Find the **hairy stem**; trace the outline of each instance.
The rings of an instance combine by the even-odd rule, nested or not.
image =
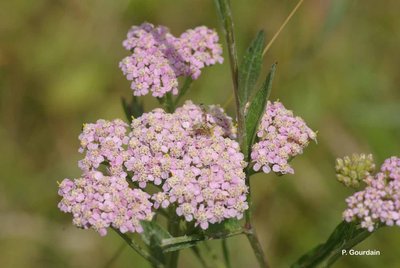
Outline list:
[[[251,228],[246,234],[249,241],[252,247],[254,253],[256,257],[260,267],[264,268],[268,268],[269,266],[267,261],[263,252],[263,250],[259,241],[256,233],[254,227],[251,227]]]
[[[214,0],[223,27],[226,40],[227,43],[230,62],[231,72],[233,84],[233,89],[235,98],[236,108],[236,113],[238,125],[238,137],[239,143],[241,147],[245,146],[246,136],[245,128],[244,107],[240,107],[239,99],[238,76],[238,65],[236,45],[235,41],[233,21],[231,9],[229,0]]]
[[[245,233],[249,241],[260,267],[264,268],[268,268],[269,266],[258,238],[257,234],[253,225],[252,224],[252,199],[251,197],[250,178],[248,174],[246,177],[246,184],[248,187],[249,191],[247,195],[247,200],[249,208],[245,213]]]

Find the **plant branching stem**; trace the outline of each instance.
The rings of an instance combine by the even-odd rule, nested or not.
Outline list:
[[[205,260],[201,253],[199,248],[197,247],[199,246],[195,246],[191,248],[193,252],[201,264],[203,268],[208,268],[207,262]]]
[[[170,210],[169,215],[168,230],[171,235],[175,237],[180,235],[180,222],[179,217],[176,213],[174,207],[171,207]],[[175,268],[178,266],[179,252],[180,251],[174,251],[170,253],[169,254],[167,262],[167,267],[170,268]]]
[[[174,107],[176,107],[179,103],[181,99],[186,93],[189,89],[193,81],[189,76],[188,78],[186,78],[182,87],[179,91],[178,95],[174,101]]]
[[[154,267],[160,268],[164,268],[164,265],[145,250],[141,248],[142,247],[133,240],[134,239],[129,238],[126,234],[122,233],[117,229],[113,228],[113,229],[118,235],[124,239],[126,243],[140,255],[145,259],[151,263]]]
[[[233,89],[235,98],[236,108],[237,106],[236,112],[238,127],[238,136],[239,144],[244,145],[246,140],[245,125],[244,109],[240,105],[239,101],[238,74],[238,60],[235,40],[234,33],[234,28],[232,14],[229,0],[214,0],[221,20],[225,35],[228,48],[233,85]]]
[[[175,210],[175,206],[171,206],[169,210],[168,232],[174,237],[181,235],[180,234],[180,221],[179,217],[176,213]],[[167,267],[170,268],[175,268],[178,266],[179,252],[180,251],[176,251],[169,253],[169,254],[167,258]],[[171,113],[175,111],[176,104],[177,103],[172,100],[172,96],[169,92],[166,96],[166,104],[167,111]]]
[[[249,191],[247,195],[247,200],[249,208],[245,213],[245,222],[244,231],[248,239],[251,246],[256,257],[260,267],[265,268],[269,268],[269,265],[266,258],[260,243],[255,229],[252,223],[252,199],[251,197],[250,178],[248,174],[246,177],[246,184],[248,187]]]
[[[238,74],[238,65],[236,47],[234,36],[233,23],[232,15],[229,0],[214,0],[223,26],[228,48],[231,69],[236,108],[236,112],[238,125],[238,140],[243,153],[247,151],[247,141],[245,125],[244,106],[242,106],[239,101]],[[246,219],[245,230],[248,238],[259,263],[260,267],[266,268],[268,265],[263,252],[257,236],[251,222],[251,197],[249,176],[246,176],[246,185],[248,186],[249,190],[247,197],[248,198],[249,208],[246,212],[245,219]]]
[[[166,109],[168,113],[173,113],[175,110],[175,106],[172,98],[172,94],[169,92],[168,92],[165,97],[165,109]]]

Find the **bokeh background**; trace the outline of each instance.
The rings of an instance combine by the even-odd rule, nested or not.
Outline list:
[[[149,267],[136,253],[124,247],[117,259],[113,257],[123,243],[113,232],[103,238],[93,231],[85,231],[74,228],[71,223],[71,217],[58,211],[57,180],[81,175],[78,166],[78,136],[83,122],[92,122],[100,118],[125,118],[120,103],[121,96],[130,97],[129,82],[125,80],[117,64],[126,54],[121,44],[130,26],[144,21],[167,25],[176,36],[186,29],[203,24],[213,28],[219,28],[212,0],[180,0],[168,1],[148,0],[94,1],[15,0],[0,1],[0,267]],[[341,219],[341,213],[345,207],[344,198],[353,193],[335,181],[334,162],[336,157],[356,152],[374,153],[378,164],[391,155],[399,155],[400,143],[400,29],[400,1],[388,0],[383,2],[355,0],[307,0],[266,55],[265,70],[276,60],[279,64],[272,94],[273,99],[280,99],[286,106],[305,119],[319,134],[318,144],[311,144],[304,154],[292,161],[297,174],[289,176],[259,175],[253,178],[256,226],[266,253],[273,267],[286,267],[313,246],[325,240]],[[265,29],[268,39],[273,35],[297,1],[291,0],[231,0],[240,56],[258,29]],[[356,248],[381,250],[381,255],[372,257],[343,257],[335,267],[393,267],[400,262],[398,247],[400,240],[400,228],[393,227],[380,230]],[[226,103],[232,92],[228,60],[224,64],[206,69],[187,97],[198,103]],[[229,246],[235,267],[257,267],[256,261],[244,236],[229,239]],[[191,250],[184,250],[179,267],[197,267]],[[143,97],[146,109],[153,109],[158,104],[150,97]],[[221,255],[219,242],[214,241],[209,243],[217,255]],[[234,109],[231,103],[226,109],[233,117]]]

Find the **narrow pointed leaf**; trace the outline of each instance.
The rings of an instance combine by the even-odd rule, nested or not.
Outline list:
[[[291,266],[292,268],[319,267],[328,267],[338,260],[342,255],[342,250],[348,250],[352,248],[364,240],[372,234],[364,228],[361,228],[359,224],[355,223],[349,223],[344,221],[338,225],[332,233],[326,242],[317,246],[297,260],[298,261]]]
[[[242,231],[242,228],[240,222],[235,218],[231,219],[228,219],[220,223],[212,224],[209,227],[209,228],[204,231],[205,236],[212,237],[223,237],[224,234],[228,234],[232,232]]]
[[[265,35],[264,31],[259,31],[257,35],[248,48],[244,56],[241,64],[239,70],[239,98],[241,107],[243,107],[247,102],[249,98],[253,93],[255,86],[261,71],[263,57],[262,53],[265,46]]]
[[[172,237],[171,235],[156,222],[152,221],[142,221],[141,224],[143,228],[143,232],[141,235],[144,242],[149,248],[150,251],[152,255],[153,256],[163,263],[165,262],[165,255],[161,247],[161,243],[163,239],[167,239]]]
[[[254,94],[252,98],[245,118],[246,128],[247,141],[246,152],[244,152],[246,158],[248,159],[251,146],[253,145],[257,129],[258,129],[259,123],[264,113],[267,103],[268,98],[272,87],[272,85],[277,63],[273,64],[269,73],[264,83],[260,89]]]
[[[192,247],[196,245],[199,242],[204,240],[204,237],[201,235],[194,235],[186,236],[185,234],[185,236],[169,238],[163,239],[161,245],[164,252],[170,252],[179,250]]]
[[[167,238],[162,240],[161,245],[162,249],[166,252],[174,251],[192,247],[198,243],[202,241],[226,238],[233,236],[239,235],[244,233],[244,231],[240,225],[239,221],[235,219],[227,220],[222,223],[210,225],[210,227],[205,231],[196,234],[177,237]]]

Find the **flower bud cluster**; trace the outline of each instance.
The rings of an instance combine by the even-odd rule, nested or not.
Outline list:
[[[372,154],[367,155],[365,154],[354,154],[350,157],[346,156],[343,158],[338,158],[336,161],[336,174],[338,181],[342,183],[346,186],[355,188],[359,187],[361,182],[365,180],[370,174],[374,172],[375,168],[374,160]]]

